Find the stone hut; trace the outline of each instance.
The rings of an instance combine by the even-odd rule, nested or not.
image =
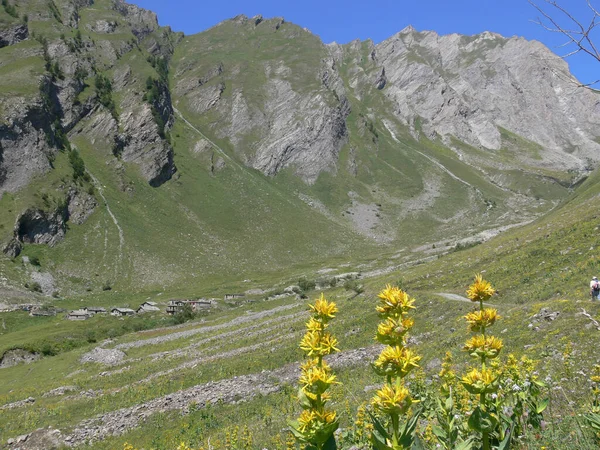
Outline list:
[[[91,314],[84,310],[79,309],[81,310],[76,310],[72,311],[67,315],[67,319],[70,320],[86,320],[91,317]]]
[[[131,316],[135,314],[135,310],[128,308],[112,308],[111,311],[111,315],[118,317]]]
[[[158,307],[156,302],[149,301],[145,301],[147,302],[142,303],[137,310],[137,313],[152,312],[160,311],[160,308]]]

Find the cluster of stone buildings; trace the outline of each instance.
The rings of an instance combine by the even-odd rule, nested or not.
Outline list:
[[[189,305],[194,312],[198,312],[202,310],[208,310],[216,304],[215,299],[201,299],[191,300],[175,299],[169,301],[168,305],[166,310],[167,314],[173,315],[183,310],[186,305]]]
[[[109,310],[103,307],[85,307],[71,311],[66,315],[66,319],[71,320],[86,320],[97,314],[109,314],[116,317],[125,317],[148,312],[159,312],[161,310],[157,303],[152,301],[145,301],[136,310],[126,307],[114,307]],[[216,306],[220,299],[213,298],[201,298],[199,299],[172,299],[168,301],[165,312],[170,315],[174,315],[182,311],[188,304],[193,312],[207,311]],[[48,308],[42,307],[38,305],[21,305],[20,308],[29,312],[31,316],[53,316],[66,310],[52,307]],[[243,299],[246,294],[224,294],[223,301],[228,304],[235,304],[237,300]]]
[[[124,317],[147,312],[161,311],[159,307],[158,307],[156,302],[146,301],[135,310],[123,307],[113,307],[110,311],[110,315],[117,317]],[[85,320],[97,314],[107,314],[108,312],[104,307],[85,307],[78,310],[71,311],[67,316],[67,319],[72,320]]]
[[[167,314],[173,315],[183,310],[183,309],[188,304],[195,313],[203,310],[208,310],[216,305],[216,299],[197,299],[193,300],[181,299],[174,299],[169,301],[166,310]],[[150,301],[146,301],[135,310],[123,307],[113,307],[110,311],[111,315],[117,317],[125,317],[148,312],[157,312],[161,310],[156,302]],[[97,314],[106,314],[110,313],[104,307],[85,307],[80,309],[69,312],[66,318],[70,320],[85,320]],[[229,294],[226,298],[232,298]],[[236,296],[239,294],[231,294]]]

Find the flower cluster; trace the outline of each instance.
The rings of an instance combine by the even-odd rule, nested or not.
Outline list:
[[[329,387],[336,383],[336,377],[327,363],[323,360],[324,356],[339,351],[337,339],[326,330],[330,322],[338,311],[336,304],[328,301],[323,294],[313,304],[309,305],[311,316],[306,324],[306,332],[300,343],[300,347],[308,358],[301,368],[298,397],[303,410],[298,420],[290,422],[290,429],[298,441],[320,448],[329,440],[333,438],[333,434],[338,426],[338,420],[336,412],[327,408],[326,405],[330,398],[328,391]]]
[[[481,370],[473,369],[462,378],[462,382],[467,391],[473,394],[479,394],[492,393],[497,390],[497,374],[491,369],[482,368]]]

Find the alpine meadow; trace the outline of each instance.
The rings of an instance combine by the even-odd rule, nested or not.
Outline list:
[[[280,17],[238,15],[190,36],[159,24],[155,13],[121,0],[1,0],[0,15],[0,448],[14,450],[77,449],[134,450],[407,450],[599,449],[600,443],[600,306],[593,278],[600,275],[600,91],[575,79],[565,61],[540,42],[488,32],[473,35],[443,34],[407,27],[379,43],[366,40],[327,44],[309,30]],[[599,39],[594,40],[600,5],[583,0],[592,22],[579,23],[562,1],[542,0],[530,3],[543,19],[536,25],[563,35],[578,53],[600,68]]]

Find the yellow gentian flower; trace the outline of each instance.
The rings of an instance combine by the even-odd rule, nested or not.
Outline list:
[[[403,337],[414,324],[414,320],[408,317],[400,319],[389,317],[383,321],[379,323],[376,338],[381,343],[389,345],[397,345],[403,343]]]
[[[480,371],[477,369],[473,369],[462,378],[461,382],[465,388],[472,394],[490,393],[495,392],[498,388],[497,379],[498,381],[498,375],[490,369],[483,369]]]
[[[490,283],[484,280],[481,274],[476,275],[474,283],[471,285],[467,291],[467,295],[470,300],[474,302],[482,302],[486,301],[496,292]]]
[[[473,356],[479,357],[494,358],[498,356],[503,346],[502,340],[493,336],[487,336],[477,335],[470,338],[465,344],[463,350],[467,351]]]
[[[300,348],[307,353],[308,356],[320,356],[320,349],[321,337],[319,332],[315,331],[307,331],[303,337],[300,343]]]
[[[401,415],[406,413],[411,404],[416,402],[411,399],[410,394],[407,388],[403,386],[390,386],[389,384],[385,384],[381,389],[377,391],[372,401],[372,404],[375,409],[384,414],[394,414]]]
[[[318,320],[311,316],[309,320],[306,324],[306,329],[310,331],[323,331],[327,325],[324,323]]]
[[[412,369],[418,367],[418,361],[422,358],[408,348],[397,346],[392,347],[388,345],[381,353],[373,365],[375,371],[382,375],[404,378]]]
[[[309,370],[303,371],[299,379],[302,390],[306,393],[310,393],[314,395],[321,394],[325,392],[331,384],[335,383],[336,377],[327,368],[316,366],[312,366]]]
[[[407,293],[395,286],[387,285],[386,288],[381,291],[378,296],[380,300],[380,305],[376,307],[377,312],[385,316],[391,316],[400,317],[411,309],[414,309],[414,299],[410,297]]]
[[[318,318],[324,321],[327,321],[335,317],[335,313],[339,312],[335,302],[328,302],[323,293],[322,292],[320,298],[315,301],[314,305],[308,305],[309,307]]]
[[[482,310],[469,313],[464,317],[468,323],[470,330],[474,332],[478,332],[488,327],[493,325],[500,317],[498,314],[496,309],[491,308],[487,308]]]
[[[339,351],[338,345],[338,340],[333,336],[329,333],[324,333],[321,339],[321,355],[327,355]]]

